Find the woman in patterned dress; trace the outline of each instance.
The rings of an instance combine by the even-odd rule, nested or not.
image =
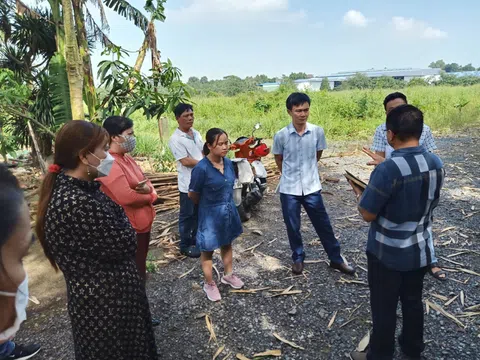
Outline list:
[[[100,184],[93,179],[108,175],[114,159],[108,154],[109,134],[102,128],[87,121],[72,121],[63,126],[56,137],[54,161],[42,184],[37,216],[36,233],[52,266],[62,271],[66,280],[68,300],[68,309],[72,325],[76,360],[118,359],[131,360],[157,359],[157,355],[149,307],[143,282],[137,270],[135,261],[136,245],[135,232],[121,207],[115,203],[100,190]]]

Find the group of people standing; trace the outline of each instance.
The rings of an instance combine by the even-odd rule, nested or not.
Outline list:
[[[129,118],[114,116],[106,119],[102,127],[86,121],[72,121],[64,125],[56,136],[54,161],[42,183],[35,232],[52,266],[64,274],[67,286],[68,310],[72,325],[76,359],[157,359],[153,327],[160,324],[151,315],[145,288],[147,254],[151,228],[155,215],[153,204],[157,199],[155,189],[130,154],[135,148],[134,124]],[[373,152],[366,150],[376,166],[367,189],[363,191],[352,183],[362,217],[371,224],[367,249],[373,325],[373,332],[368,353],[351,353],[352,359],[391,359],[393,355],[396,308],[399,297],[402,302],[404,315],[403,333],[399,340],[403,351],[413,358],[419,357],[423,349],[423,310],[421,304],[423,277],[428,269],[439,279],[445,279],[430,267],[436,264],[431,228],[433,209],[437,206],[443,178],[442,162],[422,145],[422,139],[431,139],[426,133],[421,111],[405,102],[388,111],[388,96],[385,105],[387,117],[384,130],[377,130]],[[191,104],[179,104],[174,111],[178,126],[168,143],[177,163],[180,202],[179,225],[181,254],[200,259],[205,279],[203,288],[209,301],[220,301],[221,296],[212,274],[212,255],[220,248],[224,269],[220,282],[239,290],[245,283],[234,273],[232,243],[243,231],[239,215],[233,202],[234,166],[227,156],[230,146],[227,132],[218,128],[209,129],[204,140],[194,128],[194,113]],[[278,190],[292,255],[292,270],[295,275],[303,272],[305,255],[301,233],[301,206],[305,209],[330,260],[330,267],[352,276],[356,271],[343,258],[322,199],[318,163],[327,144],[322,127],[308,123],[311,99],[305,93],[292,93],[285,104],[292,122],[275,135],[272,151],[281,174]],[[28,209],[16,179],[4,168],[0,167],[0,205],[2,209],[0,240],[0,300],[2,315],[0,323],[0,359],[26,359],[37,353],[40,347],[16,346],[12,339],[24,319],[28,295],[28,278],[21,262],[32,241]],[[385,141],[394,149],[390,152],[380,144]],[[398,95],[389,95],[398,103]]]

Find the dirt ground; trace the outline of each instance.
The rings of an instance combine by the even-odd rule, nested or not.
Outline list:
[[[338,183],[325,180],[323,195],[333,226],[341,244],[343,254],[349,262],[357,266],[358,278],[348,278],[328,268],[324,251],[306,215],[302,226],[308,261],[304,276],[292,277],[290,269],[290,252],[280,209],[278,196],[269,192],[250,221],[244,225],[244,234],[236,240],[234,264],[237,274],[245,280],[247,289],[264,289],[252,294],[232,293],[223,285],[219,285],[223,300],[219,303],[210,303],[202,291],[202,275],[199,261],[191,259],[163,264],[149,279],[147,286],[153,316],[163,323],[155,330],[160,359],[212,359],[218,348],[225,346],[218,359],[234,359],[239,352],[251,360],[254,354],[268,350],[281,349],[281,359],[345,359],[371,328],[368,288],[366,284],[366,262],[365,249],[368,227],[359,217],[355,208],[353,194],[342,174],[345,168],[367,180],[371,168],[365,165],[368,159],[358,153],[351,156],[326,158],[320,162],[322,177],[341,179]],[[430,308],[425,318],[426,359],[442,360],[480,359],[480,309],[465,310],[480,303],[480,161],[479,138],[467,134],[437,139],[438,152],[445,164],[447,177],[440,204],[435,213],[434,233],[437,252],[441,265],[447,267],[449,282],[440,282],[427,275],[425,282],[424,297],[458,318],[462,325]],[[55,274],[46,262],[37,243],[25,261],[31,278],[30,292],[40,301],[40,305],[30,304],[28,318],[18,335],[17,342],[39,342],[44,348],[35,359],[73,359],[73,345],[66,305],[65,286],[61,274]],[[206,325],[205,313],[210,317],[217,340],[209,341],[210,335]],[[302,348],[296,349],[275,339],[274,332]],[[279,293],[271,290],[288,289],[301,291],[292,295],[271,296]],[[214,263],[221,273],[223,267],[217,253]],[[341,144],[333,144],[335,152],[345,147]],[[402,313],[398,311],[398,324],[400,329]],[[350,284],[342,279],[359,281]],[[187,276],[179,277],[192,269]],[[276,184],[269,184],[272,191]]]

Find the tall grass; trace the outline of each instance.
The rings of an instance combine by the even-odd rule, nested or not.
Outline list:
[[[255,134],[265,138],[272,138],[277,131],[288,124],[290,120],[285,107],[285,101],[289,93],[283,90],[271,93],[243,93],[233,97],[199,97],[193,98],[195,114],[195,127],[203,136],[211,127],[220,127],[228,132],[231,139],[250,134],[255,123],[262,123],[262,128]],[[383,90],[355,90],[336,92],[309,92],[312,101],[309,122],[323,126],[328,140],[344,140],[349,139],[366,140],[372,137],[376,127],[386,120],[382,100],[391,91]],[[480,123],[480,85],[466,87],[412,87],[401,90],[407,95],[410,103],[420,108],[424,113],[426,122],[436,134],[451,133]],[[167,144],[159,140],[157,123],[153,120],[148,121],[140,114],[134,114],[135,128],[139,142],[137,153],[147,156],[152,156],[159,160],[172,160],[173,158],[168,149]],[[169,119],[170,132],[176,128],[176,122],[172,114],[165,114]]]

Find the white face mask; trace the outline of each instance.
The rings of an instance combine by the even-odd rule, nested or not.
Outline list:
[[[98,177],[101,177],[108,176],[115,160],[113,156],[109,153],[108,152],[106,158],[102,159],[98,158],[97,156],[92,153],[89,153],[92,155],[97,158],[100,162],[100,164],[96,167],[89,164],[89,166],[91,166],[98,170]]]
[[[15,297],[16,318],[13,325],[9,328],[0,333],[0,342],[6,341],[14,336],[19,329],[22,322],[26,320],[26,309],[28,302],[28,274],[23,281],[19,286],[16,293],[13,293],[0,291],[0,296],[4,296]]]

